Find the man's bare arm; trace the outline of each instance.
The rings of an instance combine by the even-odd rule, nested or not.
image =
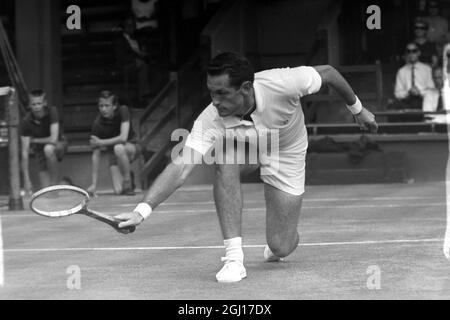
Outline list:
[[[356,101],[356,97],[354,91],[342,75],[333,67],[329,65],[323,65],[319,66],[315,66],[314,69],[318,72],[322,79],[322,85],[329,85],[339,93],[347,105],[353,105]]]
[[[320,66],[314,66],[315,70],[318,72],[322,79],[322,85],[329,85],[343,98],[347,105],[347,106],[354,116],[356,121],[362,130],[368,130],[373,133],[376,133],[378,129],[378,125],[375,120],[375,116],[370,111],[363,107],[350,85],[340,73],[333,67],[329,65],[324,65]]]
[[[170,195],[183,185],[185,181],[195,167],[195,164],[189,163],[183,161],[176,161],[170,163],[165,169],[157,178],[154,183],[149,189],[144,197],[143,202],[147,203],[154,209],[161,203],[167,199]],[[195,151],[198,155],[202,156],[201,155]],[[181,160],[181,158],[177,159]]]
[[[182,186],[195,167],[196,163],[199,163],[202,157],[200,153],[192,149],[185,147],[182,154],[178,158],[171,162],[157,178],[153,184],[149,189],[139,205],[145,204],[150,206],[153,211],[159,204],[163,202],[181,186]],[[123,227],[140,224],[145,218],[135,210],[133,213],[127,213],[116,216],[115,218],[124,222],[120,223],[119,227],[123,228]],[[190,159],[186,159],[190,157],[182,157],[186,153],[193,155]]]

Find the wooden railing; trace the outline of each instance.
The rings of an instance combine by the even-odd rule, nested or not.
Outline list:
[[[388,134],[390,135],[403,134],[414,134],[418,135],[423,134],[446,134],[448,129],[446,123],[422,122],[403,122],[399,123],[379,123],[378,135]],[[309,136],[326,135],[356,134],[363,133],[357,123],[323,123],[321,124],[306,124]]]
[[[340,60],[338,45],[339,35],[337,25],[338,18],[341,12],[342,2],[339,0],[331,2],[329,7],[325,12],[316,30],[315,40],[310,51],[307,56],[306,63],[307,65],[322,64],[326,63],[334,65],[338,65]]]
[[[206,106],[207,100],[207,94],[205,82],[206,78],[201,71],[202,64],[205,58],[209,57],[209,53],[205,52],[206,47],[202,47],[177,71],[171,72],[169,80],[157,96],[145,110],[142,115],[138,124],[138,128],[140,144],[145,148],[157,135],[160,130],[171,122],[172,127],[181,128],[188,128],[200,111]],[[163,138],[165,142],[161,144],[152,156],[143,163],[141,170],[142,185],[146,189],[148,182],[146,177],[154,171],[161,163],[167,152],[175,142],[171,141],[169,136]],[[145,130],[145,125],[149,120],[156,110],[160,111],[157,122],[153,123],[151,129]]]
[[[142,128],[144,124],[150,117],[155,110],[160,107],[161,103],[171,95],[176,90],[177,82],[177,72],[171,72],[169,77],[169,81],[165,85],[158,94],[146,108],[142,114],[139,119],[138,126],[138,130],[139,138],[142,143],[146,143],[152,135],[147,132],[142,132]],[[164,120],[167,117],[163,117]],[[163,123],[163,120],[159,121]],[[168,108],[171,110],[173,108]]]

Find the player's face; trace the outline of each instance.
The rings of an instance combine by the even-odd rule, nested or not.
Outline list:
[[[44,107],[46,106],[46,102],[45,97],[41,96],[42,97],[30,97],[29,103],[32,113],[36,116],[40,116],[42,115],[44,111]]]
[[[237,89],[231,86],[230,83],[229,76],[226,74],[223,75],[213,76],[208,75],[207,80],[207,86],[210,93],[211,98],[213,105],[217,108],[218,112],[221,117],[235,115],[240,112],[243,108],[244,102],[244,95],[241,88]]]
[[[98,106],[101,116],[105,118],[113,118],[114,114],[114,110],[116,109],[116,105],[113,104],[113,98],[100,98],[99,101]]]

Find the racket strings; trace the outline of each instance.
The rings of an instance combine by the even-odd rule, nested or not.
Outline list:
[[[87,200],[86,196],[83,194],[73,190],[53,190],[44,193],[35,198],[32,203],[32,209],[44,215],[52,217],[64,216],[72,214],[80,210],[86,204]]]

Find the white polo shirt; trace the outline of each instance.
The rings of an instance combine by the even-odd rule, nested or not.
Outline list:
[[[250,136],[269,130],[276,130],[279,138],[277,142],[279,150],[277,156],[269,156],[269,160],[276,164],[273,168],[268,170],[275,176],[271,178],[284,180],[283,184],[290,185],[286,188],[278,187],[291,193],[298,194],[303,192],[298,188],[304,188],[304,176],[303,180],[303,186],[299,187],[299,182],[291,183],[287,180],[297,177],[304,168],[304,157],[308,145],[307,132],[300,100],[302,96],[318,92],[322,84],[322,79],[318,72],[312,67],[300,66],[302,67],[273,69],[256,73],[253,86],[255,91],[256,109],[251,115],[253,123],[234,116],[226,117],[220,117],[216,108],[211,104],[200,114],[187,138],[186,145],[204,155],[213,147],[218,137],[224,137],[227,130],[234,130],[235,136],[240,137]],[[295,165],[295,170],[289,166]]]

